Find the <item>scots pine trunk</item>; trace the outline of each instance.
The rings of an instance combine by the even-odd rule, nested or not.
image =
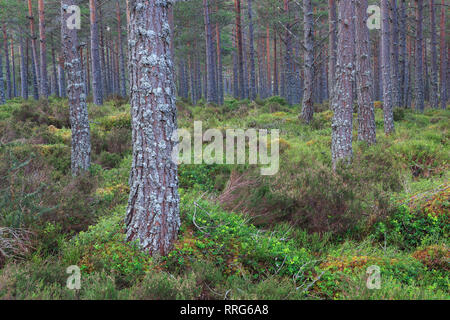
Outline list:
[[[121,20],[120,5],[118,0],[116,3],[116,11],[118,30],[118,50],[120,70],[120,94],[123,98],[127,96],[126,87],[125,63],[125,58],[123,50],[122,35],[122,24]]]
[[[392,92],[393,106],[396,107],[400,106],[400,93],[399,88],[400,84],[399,69],[399,40],[398,19],[397,0],[391,0],[391,24],[391,47],[390,45],[391,53],[391,58],[392,66],[391,70],[392,80]]]
[[[392,93],[392,80],[391,76],[390,55],[390,39],[389,16],[389,7],[388,0],[381,0],[381,14],[382,18],[381,29],[382,34],[381,37],[381,52],[382,50],[381,59],[382,76],[383,88],[383,99],[384,121],[384,130],[386,134],[391,134],[394,130],[393,106]]]
[[[274,54],[274,58],[273,77],[273,94],[274,96],[278,96],[279,94],[279,83],[278,78],[279,80],[278,73],[278,65],[277,46],[277,36],[276,32],[274,32],[273,45]]]
[[[256,97],[256,76],[255,61],[254,38],[253,14],[252,9],[252,0],[248,0],[248,12],[249,34],[249,40],[250,62],[250,97],[253,101]]]
[[[26,100],[28,99],[28,75],[26,61],[26,52],[22,35],[19,35],[19,45],[20,65],[21,85],[21,97]]]
[[[92,79],[93,100],[94,104],[99,105],[103,105],[103,89],[101,67],[100,63],[99,42],[98,22],[97,13],[97,0],[89,0],[90,18],[90,33],[91,47]]]
[[[36,41],[37,37],[35,32],[34,21],[33,11],[32,4],[32,0],[28,0],[28,17],[30,21],[31,44],[32,57],[33,77],[34,87],[35,85],[38,89],[38,94],[34,93],[34,99],[38,99],[39,98],[40,84],[40,74],[39,59],[37,51],[37,45]]]
[[[58,80],[57,69],[56,57],[54,45],[54,42],[52,42],[52,59],[53,75],[52,90],[53,94],[54,94],[57,96],[59,96]]]
[[[430,23],[431,45],[431,80],[430,78],[431,86],[430,99],[431,107],[436,109],[439,107],[438,88],[438,78],[437,55],[437,48],[436,25],[436,20],[435,15],[436,9],[434,0],[430,0],[429,5],[430,3]]]
[[[415,110],[420,112],[424,112],[424,90],[423,67],[423,5],[423,0],[416,0],[416,39],[415,62],[415,100]]]
[[[354,0],[338,0],[338,37],[337,52],[336,79],[334,92],[335,96],[332,105],[333,116],[332,123],[332,144],[331,149],[333,170],[342,161],[350,163],[352,156],[352,129],[353,107],[352,81],[354,69],[354,59],[355,31],[353,18],[355,13],[354,7]]]
[[[266,63],[267,61],[266,68],[266,78],[267,82],[266,93],[267,97],[272,96],[273,92],[272,87],[271,70],[270,55],[270,31],[268,23],[266,26],[266,42],[265,46],[266,50]]]
[[[33,54],[31,55],[32,73],[32,78],[33,94],[33,98],[36,100],[40,99],[39,98],[39,79],[38,74],[36,70],[36,61],[34,58]]]
[[[14,47],[14,42],[12,34],[11,37],[11,44],[10,48],[11,56],[11,64],[12,82],[12,91],[13,97],[17,97],[17,93],[16,76],[15,58]]]
[[[446,11],[445,0],[442,0],[441,5],[440,28],[440,98],[441,108],[445,110],[447,102],[447,81],[450,81],[447,78],[447,63],[448,65],[447,55],[448,55],[446,47],[446,23],[445,19],[446,15]]]
[[[312,5],[311,0],[303,0],[304,24],[304,45],[305,49],[304,58],[304,89],[303,100],[302,113],[301,117],[305,122],[309,123],[313,120],[314,106],[313,98],[314,64],[314,42],[313,35],[314,37],[313,24],[313,16]]]
[[[407,35],[406,31],[407,27],[407,19],[406,4],[406,0],[402,0],[401,2],[399,14],[399,47],[400,51],[399,60],[400,65],[399,72],[400,81],[399,88],[399,96],[400,106],[405,107],[407,106],[406,100],[407,100],[407,89],[406,87],[408,82],[406,78],[408,74],[408,70],[409,66],[408,63],[407,46],[406,41]]]
[[[334,96],[333,92],[334,87],[336,71],[336,67],[337,35],[337,25],[336,8],[336,4],[335,0],[328,0],[329,12],[329,54],[328,81],[329,93],[330,101]]]
[[[235,10],[235,23],[236,29],[237,51],[238,73],[239,74],[238,78],[239,90],[238,89],[240,99],[243,99],[245,95],[244,78],[244,70],[243,47],[242,35],[241,12],[241,0],[234,0]]]
[[[11,72],[9,54],[9,45],[6,27],[6,25],[3,25],[3,35],[4,47],[5,63],[5,67],[6,87],[6,99],[8,100],[12,98],[12,89],[11,76]]]
[[[206,49],[206,59],[207,81],[207,102],[215,103],[219,102],[217,100],[215,69],[215,63],[214,50],[212,36],[212,30],[209,11],[209,5],[208,0],[203,0],[204,12],[205,35]]]
[[[47,61],[46,42],[45,19],[45,15],[44,0],[38,0],[39,24],[40,49],[40,75],[41,77],[40,82],[40,86],[41,96],[47,98],[49,94],[48,82],[47,67]]]
[[[66,96],[66,84],[64,66],[64,59],[62,55],[59,56],[58,67],[58,78],[59,86],[58,84],[59,92],[59,96],[65,98]]]
[[[216,49],[217,55],[217,68],[218,90],[218,101],[219,105],[223,105],[224,103],[224,82],[223,71],[222,52],[221,35],[219,22],[216,22],[216,35],[217,51]],[[218,12],[218,8],[216,4],[216,12]]]
[[[376,143],[376,131],[373,98],[372,69],[370,61],[370,47],[369,30],[367,27],[367,17],[368,0],[354,0],[356,4],[356,21],[355,28],[356,32],[355,37],[356,41],[356,80],[358,107],[358,140],[367,142],[369,145]]]
[[[157,254],[166,255],[172,247],[180,227],[177,165],[173,160],[171,155],[175,146],[171,138],[177,129],[176,118],[175,91],[172,56],[170,46],[172,36],[168,21],[168,14],[171,1],[163,0],[136,0],[129,3],[130,8],[129,43],[129,62],[133,148],[133,159],[130,177],[130,194],[128,204],[126,220],[127,240],[138,240],[143,249],[151,254]]]
[[[85,83],[83,76],[81,60],[79,53],[79,46],[77,33],[77,29],[69,29],[66,23],[61,23],[62,42],[64,55],[65,67],[67,71],[67,92],[69,103],[71,128],[72,132],[71,155],[71,169],[74,176],[78,175],[89,169],[90,165],[91,146],[90,137],[90,130],[86,100]],[[76,0],[61,0],[61,10],[62,22],[65,22],[74,13],[69,10],[69,6],[75,5]]]
[[[4,105],[6,102],[5,91],[3,75],[3,62],[1,50],[0,51],[0,105]]]

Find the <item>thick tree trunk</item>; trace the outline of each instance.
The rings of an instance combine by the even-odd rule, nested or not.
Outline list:
[[[447,102],[447,81],[450,81],[447,78],[447,65],[448,61],[447,56],[448,55],[446,47],[446,20],[445,22],[446,14],[446,7],[445,0],[442,0],[441,5],[440,28],[440,98],[441,108],[445,110]]]
[[[26,53],[24,45],[24,43],[22,35],[19,35],[19,45],[20,65],[21,85],[21,97],[26,100],[28,99],[28,75],[26,61]]]
[[[65,23],[62,23],[62,40],[64,55],[65,67],[67,71],[68,80],[67,87],[67,91],[69,102],[71,127],[72,133],[72,139],[71,166],[73,175],[78,175],[87,170],[90,166],[91,143],[90,142],[90,130],[86,100],[85,83],[82,70],[81,59],[79,54],[77,29],[69,29]],[[61,7],[62,21],[66,21],[73,13],[67,8],[75,4],[75,0],[61,0]]]
[[[338,0],[338,36],[337,53],[336,78],[332,108],[334,113],[332,121],[332,163],[334,170],[340,161],[350,163],[352,156],[352,129],[353,107],[352,81],[354,69],[354,56],[355,34],[354,21],[355,9],[354,0],[350,1],[346,0]]]
[[[217,51],[217,67],[218,89],[218,101],[219,105],[223,105],[224,103],[224,82],[223,71],[222,52],[221,35],[220,31],[220,27],[218,22],[216,22],[216,38],[217,48],[216,53]],[[216,4],[216,12],[218,12],[218,8]]]
[[[277,36],[276,32],[274,32],[273,45],[274,55],[273,82],[273,94],[274,96],[278,96],[279,94],[279,83],[278,78],[279,80],[278,73],[278,65],[277,46]]]
[[[102,74],[100,61],[99,44],[98,20],[97,15],[97,0],[89,0],[90,16],[90,34],[91,48],[92,78],[93,102],[97,105],[103,105],[103,91]]]
[[[388,0],[381,0],[381,14],[382,18],[381,29],[382,34],[381,39],[381,52],[382,50],[381,59],[382,76],[383,86],[383,99],[384,121],[384,130],[387,135],[394,132],[393,106],[391,69],[390,62],[390,39],[389,16],[389,7]]]
[[[266,25],[266,42],[265,46],[266,50],[266,63],[267,61],[266,70],[266,74],[267,86],[266,90],[267,90],[266,94],[268,97],[272,96],[272,91],[273,93],[272,86],[271,72],[270,53],[270,32],[269,25]]]
[[[304,24],[304,45],[305,49],[304,58],[304,87],[303,102],[302,113],[301,117],[305,122],[309,123],[313,120],[314,106],[313,97],[314,57],[313,18],[313,14],[311,0],[303,0]]]
[[[64,63],[64,59],[61,54],[59,58],[58,69],[58,78],[59,86],[58,84],[59,92],[59,96],[62,97],[66,98],[66,87],[65,82],[66,84],[65,78]]]
[[[39,21],[40,53],[40,77],[41,75],[40,84],[40,91],[41,91],[40,95],[46,98],[48,97],[49,91],[48,85],[47,64],[46,39],[45,22],[45,15],[44,0],[38,0]]]
[[[170,51],[171,33],[168,24],[168,3],[155,0],[136,0],[130,3],[129,50],[129,68],[130,80],[132,128],[133,132],[133,161],[130,176],[130,195],[128,205],[126,221],[128,240],[138,240],[144,250],[152,254],[166,255],[172,247],[180,226],[177,165],[173,160],[171,155],[175,145],[171,138],[177,128],[176,120],[175,89],[173,77],[172,55]],[[143,35],[142,30],[148,30]]]
[[[420,112],[424,112],[424,90],[423,67],[423,11],[423,0],[416,0],[416,39],[415,62],[415,81],[416,79],[415,88],[415,110]]]
[[[52,41],[52,59],[53,73],[53,77],[54,81],[52,83],[52,92],[57,96],[59,96],[58,80],[57,69],[56,56],[55,51],[54,44]]]
[[[407,101],[407,90],[406,86],[408,82],[406,78],[408,74],[408,67],[409,69],[408,60],[406,40],[407,18],[406,4],[406,0],[402,0],[401,2],[399,16],[399,47],[400,51],[399,60],[400,65],[399,72],[400,81],[399,88],[399,98],[400,106],[405,107],[407,106],[406,99]]]
[[[356,80],[358,107],[358,140],[367,142],[369,145],[376,143],[376,130],[374,108],[373,99],[372,68],[370,62],[370,49],[369,30],[367,27],[367,17],[368,0],[354,0],[356,3],[356,21],[355,28],[356,32],[355,37],[356,41]]]

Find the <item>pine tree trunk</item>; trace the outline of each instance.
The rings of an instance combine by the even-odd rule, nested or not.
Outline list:
[[[350,1],[346,0],[338,0],[338,35],[337,52],[336,77],[333,102],[332,109],[334,113],[332,121],[332,161],[333,169],[335,169],[339,162],[342,161],[349,163],[352,157],[352,127],[353,111],[352,74],[354,71],[354,59],[355,31],[353,18],[355,14],[355,9],[354,0]]]
[[[391,22],[391,43],[390,47],[391,51],[391,60],[392,66],[391,70],[392,76],[392,99],[393,107],[397,107],[400,106],[400,93],[399,88],[400,84],[399,69],[399,40],[398,19],[397,0],[392,0],[390,5],[391,9],[390,11],[392,24]]]
[[[12,98],[12,93],[11,72],[10,66],[9,51],[9,43],[7,34],[6,25],[3,25],[3,33],[4,47],[5,63],[5,67],[6,87],[6,99],[8,100]]]
[[[44,0],[38,0],[39,22],[39,26],[40,48],[40,77],[41,75],[40,84],[40,91],[41,91],[40,95],[46,98],[48,97],[49,91],[48,85],[47,64],[46,39],[45,22],[45,15]]]
[[[0,49],[0,105],[4,105],[6,102],[5,91],[3,75],[3,61],[1,51]]]
[[[20,64],[21,86],[21,97],[26,100],[28,100],[28,75],[26,61],[26,53],[24,45],[24,43],[22,35],[19,35],[19,48]]]
[[[440,98],[441,108],[445,110],[447,102],[447,81],[450,81],[447,77],[447,65],[448,61],[447,56],[448,55],[446,47],[446,23],[445,19],[446,15],[445,16],[446,11],[445,0],[442,0],[441,5],[440,28]]]
[[[304,60],[304,89],[303,100],[302,113],[301,117],[306,123],[310,123],[313,119],[314,107],[313,97],[314,57],[313,23],[313,14],[311,0],[303,0],[304,24],[304,45],[305,49]]]
[[[356,41],[356,80],[358,107],[358,140],[367,142],[369,145],[376,143],[376,131],[373,99],[372,68],[370,62],[370,49],[369,30],[367,27],[367,17],[368,0],[355,0],[356,4],[356,23],[355,28],[356,32],[355,37]]]
[[[90,31],[91,51],[90,49],[92,68],[91,66],[92,74],[92,80],[93,100],[94,104],[99,105],[103,105],[103,91],[102,74],[100,61],[99,42],[98,20],[97,13],[97,0],[89,0],[90,18]]]
[[[436,9],[434,0],[430,0],[430,21],[431,27],[430,25],[431,41],[431,80],[430,78],[431,86],[431,92],[430,101],[432,108],[439,109],[438,86],[438,78],[437,55],[437,51],[436,20],[435,16],[436,12]]]
[[[253,100],[256,98],[256,73],[255,62],[254,39],[254,32],[253,19],[252,4],[252,0],[248,0],[248,12],[249,34],[249,43],[250,65],[250,89],[249,87],[250,95],[250,99]]]
[[[423,0],[416,0],[416,39],[415,62],[415,81],[416,79],[415,88],[415,110],[420,112],[424,112],[424,90],[423,67],[423,29],[422,31],[423,23]]]
[[[208,0],[203,0],[204,12],[205,35],[206,47],[206,61],[207,83],[207,92],[206,96],[207,102],[213,103],[217,103],[216,87],[215,65],[214,61],[215,61],[213,49],[214,48],[212,38],[212,29],[210,19],[209,9],[209,5]]]
[[[274,84],[273,85],[273,94],[274,96],[278,96],[279,94],[278,67],[277,45],[277,35],[275,31],[274,33],[273,43],[274,57],[273,80]]]
[[[66,87],[65,82],[66,84],[65,78],[64,63],[64,59],[61,54],[59,57],[58,70],[58,78],[59,86],[58,84],[59,92],[59,96],[65,98],[66,96]]]
[[[132,126],[133,134],[133,161],[130,176],[130,194],[127,211],[126,223],[128,240],[138,240],[143,249],[151,254],[157,254],[166,255],[172,247],[180,226],[177,165],[173,160],[171,155],[175,145],[171,138],[177,128],[176,120],[175,87],[173,77],[172,55],[170,50],[171,34],[168,24],[168,7],[157,0],[134,0],[130,5],[129,43],[134,44],[129,46],[129,64]],[[142,35],[142,29],[149,31]],[[147,54],[141,54],[144,49]]]
[[[120,9],[120,5],[118,0],[116,3],[116,10],[118,29],[118,43],[119,51],[118,49],[120,68],[120,94],[123,98],[127,96],[126,85],[125,64],[125,58],[123,50],[122,35],[122,27]]]
[[[16,75],[15,59],[14,46],[14,39],[12,35],[11,38],[11,64],[12,82],[12,89],[13,97],[17,97],[18,96],[17,92]]]
[[[381,52],[382,50],[381,59],[382,76],[383,88],[383,99],[384,121],[384,130],[386,134],[394,133],[393,105],[392,94],[390,56],[390,39],[389,16],[389,7],[388,0],[381,0],[381,14],[382,18],[381,29],[382,34],[381,39]]]
[[[236,29],[237,51],[238,72],[239,76],[238,79],[239,87],[239,91],[238,89],[240,99],[244,99],[245,95],[244,76],[244,70],[243,47],[242,35],[241,12],[241,0],[234,0],[235,10],[235,21]]]
[[[91,143],[90,142],[90,130],[86,100],[85,83],[82,70],[81,59],[79,54],[77,30],[67,28],[66,23],[62,23],[61,29],[65,66],[68,78],[67,91],[69,102],[71,127],[72,133],[72,139],[71,166],[73,175],[78,175],[87,170],[90,166]],[[73,14],[68,9],[68,7],[75,4],[75,0],[61,0],[61,8],[62,21],[66,21]]]
[[[39,59],[37,51],[37,45],[36,41],[37,37],[35,31],[34,23],[34,19],[32,5],[32,0],[28,0],[28,17],[30,21],[31,44],[32,58],[33,75],[33,79],[34,87],[35,85],[38,90],[38,94],[34,93],[34,98],[36,101],[39,97],[40,79],[40,74]]]
[[[328,72],[329,70],[328,83],[330,100],[335,96],[332,91],[334,88],[336,69],[336,62],[337,40],[337,24],[336,9],[336,5],[335,0],[328,0],[329,10],[329,65]],[[331,100],[330,104],[331,106]]]
[[[218,101],[219,105],[223,105],[224,103],[224,81],[223,70],[222,53],[221,36],[219,23],[217,21],[216,26],[216,30],[217,56],[217,60],[218,88]],[[216,10],[218,13],[218,8],[216,5]]]
[[[58,80],[57,69],[56,56],[55,51],[54,44],[52,41],[52,57],[53,75],[53,80],[54,78],[52,89],[53,94],[54,94],[57,96],[59,96]]]
[[[399,86],[399,102],[401,107],[406,107],[407,91],[406,85],[407,83],[406,77],[408,73],[407,67],[409,69],[408,61],[406,39],[407,19],[406,4],[406,0],[402,0],[401,2],[399,16],[399,50],[400,48],[399,61],[400,65],[399,72],[400,81]]]

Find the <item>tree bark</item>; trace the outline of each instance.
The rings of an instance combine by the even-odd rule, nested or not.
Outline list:
[[[37,37],[35,31],[34,23],[34,19],[32,5],[32,0],[28,0],[28,17],[30,21],[31,44],[32,57],[33,77],[33,81],[38,89],[38,94],[34,93],[34,97],[36,100],[39,98],[40,78],[40,73],[39,60],[37,50],[37,45],[36,41]]]
[[[136,0],[130,3],[129,48],[129,68],[130,80],[132,129],[133,133],[133,159],[130,177],[130,194],[127,211],[126,222],[128,240],[138,240],[142,248],[151,254],[157,254],[166,255],[172,247],[180,226],[177,165],[173,160],[171,155],[175,145],[171,138],[177,128],[176,120],[175,87],[173,77],[173,68],[172,55],[170,50],[171,34],[168,22],[168,13],[170,2],[157,0]],[[141,32],[146,29],[146,33]]]
[[[19,35],[19,45],[20,65],[21,85],[21,97],[26,100],[28,100],[28,75],[26,61],[26,53],[24,45],[24,43],[22,35]]]
[[[329,70],[329,74],[328,79],[329,95],[330,99],[334,97],[332,90],[334,89],[335,78],[336,72],[336,62],[337,40],[337,24],[336,9],[336,5],[335,0],[328,0],[329,10]],[[332,102],[330,101],[330,106]]]
[[[94,104],[99,105],[103,105],[103,95],[101,66],[100,62],[99,43],[98,21],[97,14],[97,0],[89,0],[90,16],[90,32],[91,50],[92,76],[92,80],[93,100]]]
[[[206,96],[207,102],[213,103],[217,103],[216,81],[215,70],[215,60],[213,48],[212,34],[212,30],[209,11],[209,5],[208,0],[203,0],[204,10],[205,37],[206,47],[206,54],[207,86],[207,94]]]
[[[314,112],[313,91],[314,63],[314,53],[313,14],[311,0],[303,0],[304,24],[304,45],[305,49],[304,60],[304,87],[303,102],[302,113],[301,117],[306,123],[310,123],[312,121]]]
[[[446,15],[445,16],[446,11],[445,0],[442,0],[441,5],[440,28],[440,98],[441,108],[445,110],[447,102],[447,81],[450,79],[447,79],[447,66],[448,60],[447,60],[446,37],[446,23],[445,19]]]
[[[416,79],[415,88],[415,110],[420,112],[424,112],[424,90],[423,67],[423,11],[423,0],[416,0],[416,41],[415,64],[415,81]]]
[[[48,97],[49,91],[48,85],[47,64],[46,39],[45,22],[45,15],[44,0],[38,0],[39,22],[40,47],[40,77],[41,75],[40,84],[40,91],[41,91],[40,95],[46,98]]]
[[[400,106],[400,93],[399,88],[400,84],[399,69],[399,40],[398,19],[397,0],[391,0],[390,9],[391,16],[391,43],[390,47],[391,51],[391,60],[392,66],[391,70],[392,78],[391,85],[392,83],[392,93],[393,107],[397,107]]]
[[[5,91],[3,75],[3,61],[1,51],[0,49],[0,105],[4,105],[6,102]]]
[[[253,13],[252,10],[252,0],[248,0],[248,12],[249,32],[249,36],[250,70],[250,97],[253,101],[256,97],[256,74],[255,61],[254,38]]]
[[[346,0],[338,0],[338,36],[337,53],[336,78],[332,108],[334,113],[332,121],[332,163],[334,170],[340,161],[350,163],[352,156],[352,129],[353,107],[352,81],[354,69],[354,56],[355,34],[354,21],[355,9],[354,0],[350,1]]]
[[[382,50],[381,59],[382,76],[383,86],[383,99],[384,121],[384,130],[387,135],[394,132],[393,106],[392,93],[392,84],[390,60],[390,39],[389,16],[389,7],[388,0],[381,0],[381,14],[382,18],[381,29],[382,34],[381,39],[381,52]]]
[[[9,43],[7,34],[6,25],[3,25],[3,32],[4,48],[5,62],[6,92],[6,98],[7,100],[11,99],[13,94],[12,91],[11,72],[9,54]]]
[[[372,69],[370,61],[370,49],[369,30],[367,27],[367,17],[368,0],[355,0],[356,4],[356,23],[355,27],[356,33],[356,80],[358,107],[358,140],[367,142],[369,145],[376,143],[376,130],[373,98]]]
[[[238,80],[239,86],[239,91],[238,89],[240,99],[244,99],[245,95],[244,78],[244,70],[243,47],[242,35],[241,12],[241,0],[234,0],[235,8],[235,22],[236,28],[237,48],[238,75],[239,74]]]
[[[67,71],[68,80],[67,87],[67,91],[69,102],[71,130],[72,130],[71,159],[72,175],[78,175],[89,169],[90,165],[91,146],[90,137],[90,130],[86,100],[85,83],[83,76],[81,61],[79,50],[78,38],[76,29],[69,29],[66,23],[62,23],[61,28],[65,67]],[[72,14],[67,7],[75,4],[75,0],[61,0],[61,9],[62,21],[66,21]]]
[[[118,52],[119,56],[120,72],[120,94],[123,98],[127,96],[126,85],[125,64],[125,58],[123,50],[122,35],[122,25],[121,20],[120,5],[118,0],[116,3],[116,10],[118,29]]]

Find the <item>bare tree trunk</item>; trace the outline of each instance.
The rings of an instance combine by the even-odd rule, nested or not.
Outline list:
[[[97,0],[89,0],[90,16],[90,29],[91,51],[92,75],[93,103],[97,105],[103,105],[103,91],[102,74],[100,61],[99,44],[98,20],[97,15]]]
[[[177,128],[176,120],[175,89],[173,77],[173,66],[170,45],[172,36],[168,24],[168,6],[162,6],[158,0],[134,0],[130,5],[129,43],[129,56],[130,60],[129,67],[130,80],[132,128],[133,132],[133,161],[130,176],[130,193],[126,217],[127,235],[128,240],[138,240],[143,249],[151,254],[157,254],[166,255],[172,247],[180,226],[177,165],[173,160],[171,155],[175,145],[171,138]],[[149,31],[142,35],[142,29]],[[146,54],[142,54],[142,50],[146,50]]]
[[[4,47],[5,63],[5,67],[6,87],[6,99],[8,100],[12,98],[12,92],[11,73],[9,55],[9,43],[7,34],[6,25],[3,25],[3,33]]]
[[[340,161],[350,163],[352,156],[352,127],[353,111],[352,76],[354,69],[354,57],[355,35],[354,20],[355,10],[354,0],[350,1],[346,0],[338,0],[338,36],[337,53],[336,78],[332,108],[334,113],[332,121],[332,161],[334,170]]]
[[[38,94],[34,93],[34,97],[36,100],[39,98],[40,78],[40,73],[39,60],[37,52],[37,45],[36,41],[37,37],[35,31],[34,23],[34,19],[32,5],[32,0],[28,0],[28,17],[30,21],[31,44],[32,56],[33,78],[34,76],[33,81],[38,89]]]
[[[204,10],[205,37],[206,43],[206,58],[207,80],[207,97],[206,95],[207,102],[215,103],[219,102],[217,100],[215,69],[215,60],[214,53],[213,49],[214,49],[212,38],[212,30],[209,11],[209,5],[208,0],[203,0]]]
[[[235,23],[236,27],[237,49],[237,54],[239,79],[239,99],[243,99],[245,95],[244,78],[244,71],[243,48],[242,34],[241,13],[241,0],[234,0],[235,8]]]
[[[423,0],[416,0],[416,35],[415,68],[416,87],[415,98],[415,110],[420,112],[424,112],[424,90],[423,67],[423,29],[422,31],[423,23]]]
[[[248,9],[249,31],[249,39],[250,61],[250,97],[253,101],[256,97],[256,75],[255,62],[254,39],[254,32],[253,19],[252,4],[252,0],[248,0]]]
[[[40,65],[41,71],[40,73],[41,77],[40,82],[40,86],[41,96],[47,98],[49,93],[48,86],[47,63],[46,41],[45,20],[45,15],[44,0],[38,0],[39,22],[40,46]]]
[[[64,59],[62,55],[61,54],[59,58],[58,69],[58,76],[59,86],[58,84],[59,90],[59,96],[62,97],[66,98],[66,87],[65,83],[66,83],[65,77],[64,64]]]
[[[26,61],[26,52],[22,35],[19,35],[19,46],[20,64],[21,86],[21,97],[26,100],[28,100],[28,75]]]
[[[52,57],[53,75],[54,80],[53,82],[52,91],[55,95],[59,96],[58,80],[57,71],[56,55],[55,52],[54,43],[52,40]]]
[[[407,106],[406,99],[407,101],[407,90],[406,86],[408,82],[406,78],[408,74],[408,67],[409,69],[408,61],[406,39],[407,19],[406,4],[406,0],[402,0],[401,3],[399,15],[399,47],[400,51],[399,60],[400,66],[399,75],[400,79],[399,90],[399,98],[400,106],[405,107]]]
[[[392,88],[390,60],[390,39],[389,16],[389,7],[388,0],[381,0],[381,12],[382,18],[381,29],[382,33],[381,40],[381,48],[382,52],[381,61],[382,74],[383,88],[383,99],[384,121],[384,130],[386,134],[394,133],[393,105]]]
[[[223,70],[222,53],[221,36],[219,22],[216,22],[216,28],[217,58],[217,64],[218,92],[218,101],[219,105],[223,105],[224,103],[224,83]],[[218,12],[218,7],[216,3],[216,12]]]
[[[304,45],[305,49],[304,60],[304,87],[303,102],[302,113],[301,117],[305,122],[310,123],[313,119],[314,109],[313,92],[314,70],[314,47],[313,14],[311,0],[303,0],[304,24]]]
[[[69,100],[70,118],[72,134],[72,139],[71,166],[73,175],[78,175],[87,170],[90,166],[91,143],[90,142],[90,130],[86,100],[85,83],[82,70],[81,59],[79,54],[77,30],[68,28],[66,23],[62,23],[61,29],[65,66],[68,78],[67,91]],[[75,0],[61,0],[61,9],[62,21],[66,21],[74,13],[69,11],[68,7],[75,4]]]
[[[4,105],[6,102],[5,91],[3,75],[3,61],[1,51],[0,49],[0,105]]]
[[[400,83],[399,72],[399,40],[398,19],[397,0],[392,0],[390,5],[391,9],[391,33],[391,43],[390,47],[391,51],[391,55],[392,69],[391,67],[392,79],[391,83],[393,88],[392,92],[393,106],[396,107],[400,106],[400,94],[399,87]]]
[[[447,75],[447,65],[448,61],[447,60],[446,37],[445,32],[446,34],[446,23],[445,19],[446,15],[446,11],[445,0],[442,0],[441,5],[440,28],[440,92],[441,108],[445,110],[447,102],[447,80],[448,82]]]
[[[266,76],[267,84],[266,93],[268,97],[273,95],[272,94],[272,85],[271,72],[270,53],[270,31],[268,23],[266,26],[266,42],[265,46],[266,50]]]
[[[14,44],[14,38],[12,34],[11,37],[11,64],[12,82],[12,89],[13,97],[17,97],[18,96],[17,94],[16,75],[15,59]]]
[[[273,94],[274,96],[278,96],[279,94],[278,67],[277,45],[277,35],[275,31],[274,34],[273,42],[274,58],[273,77],[273,83],[274,81],[273,88]]]
[[[356,4],[356,23],[355,27],[356,33],[356,80],[358,107],[358,140],[367,142],[369,145],[376,143],[376,130],[373,98],[372,68],[370,62],[370,49],[369,30],[367,27],[367,17],[368,0],[355,0]]]
[[[125,59],[123,50],[122,37],[122,25],[121,20],[120,5],[118,0],[116,3],[116,11],[118,27],[118,52],[119,56],[120,72],[120,93],[122,97],[127,97],[126,86],[125,63]]]
[[[336,9],[336,5],[335,0],[328,0],[329,10],[329,70],[328,68],[329,74],[328,78],[329,84],[328,82],[329,90],[329,94],[330,100],[334,97],[332,90],[334,89],[336,69],[336,62],[337,40],[337,24]],[[329,104],[331,105],[331,100]]]

